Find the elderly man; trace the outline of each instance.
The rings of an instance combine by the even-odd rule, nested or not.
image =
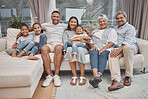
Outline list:
[[[134,58],[134,54],[136,54],[138,49],[135,38],[136,32],[134,26],[130,25],[127,21],[127,16],[125,12],[121,11],[119,11],[116,16],[116,21],[118,25],[118,26],[115,27],[116,32],[117,31],[118,38],[117,42],[119,43],[115,46],[116,49],[111,51],[109,59],[109,66],[111,74],[112,84],[108,89],[110,91],[122,88],[123,88],[125,84],[125,86],[130,86],[131,84],[131,79],[133,75],[133,68]],[[121,79],[120,71],[119,58],[122,56],[124,56],[125,72],[125,76],[124,81],[122,84]]]
[[[113,44],[114,46],[117,42],[117,33],[114,28],[110,28],[106,27],[108,26],[108,19],[106,15],[105,14],[101,14],[101,16],[100,14],[98,18],[98,22],[100,26],[100,28],[98,29],[94,29],[96,30],[92,31],[91,36],[92,42],[89,44],[91,48],[90,51],[90,60],[91,68],[93,72],[93,76],[94,78],[89,80],[89,83],[95,88],[97,88],[99,83],[102,81],[101,76],[102,76],[105,69],[108,57],[108,56],[110,52],[113,48]]]

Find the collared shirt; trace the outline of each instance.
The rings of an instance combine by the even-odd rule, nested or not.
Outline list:
[[[125,23],[127,24],[125,24],[119,28],[118,27],[117,25],[115,28],[115,29],[117,32],[117,40],[118,44],[117,44],[119,48],[120,46],[121,48],[122,44],[128,45],[126,44],[135,45],[136,45],[136,41],[135,37],[136,35],[136,31],[134,27],[135,26],[133,26],[127,22]]]

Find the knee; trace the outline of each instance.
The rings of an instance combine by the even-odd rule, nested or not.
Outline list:
[[[68,47],[66,52],[68,53],[68,52],[72,53],[72,47]]]
[[[67,40],[63,43],[65,44],[66,43],[67,45],[68,41]]]
[[[90,50],[89,54],[90,52],[90,56],[91,55],[99,54],[98,51],[94,50]]]
[[[130,53],[132,50],[133,49],[129,46],[125,46],[123,49],[123,53]]]
[[[29,44],[34,45],[36,44],[32,41],[30,41]]]
[[[40,38],[46,38],[46,34],[45,33],[41,33],[40,36]]]
[[[109,51],[103,51],[100,55],[100,56],[104,57],[109,55]]]
[[[55,45],[54,52],[56,54],[62,54],[63,46],[61,45],[57,45],[56,47]]]
[[[45,54],[49,53],[49,47],[47,45],[43,45],[41,49],[41,54]]]
[[[73,45],[72,43],[72,47],[75,47],[76,46],[75,42]]]

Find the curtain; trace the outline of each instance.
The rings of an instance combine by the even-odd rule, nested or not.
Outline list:
[[[133,25],[137,30],[137,34],[135,35],[139,38],[143,38],[142,39],[148,40],[148,0],[121,0],[121,10],[126,12],[128,17],[127,18],[129,19],[127,19],[129,23]]]
[[[51,22],[51,16],[52,10],[53,12],[56,8],[56,0],[28,0],[31,10],[31,19],[32,23],[37,22],[42,23],[40,24],[47,22]]]

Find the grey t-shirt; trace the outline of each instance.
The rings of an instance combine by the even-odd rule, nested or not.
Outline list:
[[[55,24],[57,25],[47,22],[49,23],[43,23],[42,25],[43,31],[44,29],[47,36],[47,43],[62,43],[62,39],[63,33],[67,27],[67,24],[61,23]]]

